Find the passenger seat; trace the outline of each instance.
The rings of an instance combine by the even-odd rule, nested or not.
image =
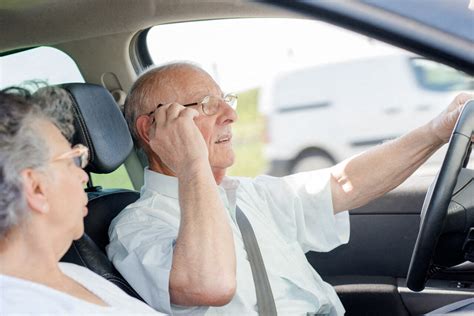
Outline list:
[[[76,131],[73,138],[72,144],[82,143],[90,149],[90,162],[85,169],[88,174],[92,172],[101,174],[113,172],[123,163],[133,149],[133,143],[126,122],[119,108],[110,93],[103,86],[85,83],[73,83],[61,85],[70,95],[73,105]],[[82,238],[74,242],[61,261],[74,263],[86,267],[115,284],[131,296],[143,300],[114,267],[107,257],[105,251],[105,246],[109,243],[108,230],[110,223],[115,216],[129,204],[137,200],[139,196],[139,192],[123,189],[103,189],[99,186],[95,186],[90,179],[86,190],[89,200],[88,207],[89,211],[84,220],[85,226],[85,233]]]

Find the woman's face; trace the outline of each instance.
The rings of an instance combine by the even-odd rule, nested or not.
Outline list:
[[[84,190],[84,184],[89,180],[86,172],[75,164],[73,158],[56,159],[71,150],[71,146],[55,125],[49,122],[42,122],[41,131],[49,147],[50,157],[46,170],[46,178],[45,193],[47,198],[49,209],[48,217],[49,227],[56,229],[60,237],[69,242],[79,238],[83,235],[84,230],[83,219],[87,214],[87,196]]]

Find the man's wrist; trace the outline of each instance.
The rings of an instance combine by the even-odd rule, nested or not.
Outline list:
[[[435,120],[432,120],[421,128],[423,133],[424,133],[424,139],[428,141],[431,145],[438,148],[444,145],[444,144],[448,142],[438,135],[436,128],[436,124]]]
[[[199,159],[195,159],[190,161],[183,166],[176,174],[177,178],[181,180],[186,180],[192,178],[204,176],[212,175],[212,171],[209,164],[208,160]]]

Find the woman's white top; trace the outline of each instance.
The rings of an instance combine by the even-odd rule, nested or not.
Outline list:
[[[125,315],[143,315],[145,314],[164,315],[157,312],[144,303],[128,295],[112,283],[91,271],[83,267],[74,264],[66,263],[59,263],[59,267],[64,273],[101,299],[109,306],[102,306],[88,302],[76,297],[41,284],[18,278],[4,275],[0,275],[0,315],[63,315],[68,314],[85,315],[96,314],[94,315],[110,314],[116,315],[120,314]]]

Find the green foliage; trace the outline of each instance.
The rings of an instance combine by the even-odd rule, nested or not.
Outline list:
[[[121,165],[118,169],[113,172],[109,174],[91,174],[93,184],[102,186],[104,188],[120,188],[129,189],[133,190],[133,186],[124,165]]]

